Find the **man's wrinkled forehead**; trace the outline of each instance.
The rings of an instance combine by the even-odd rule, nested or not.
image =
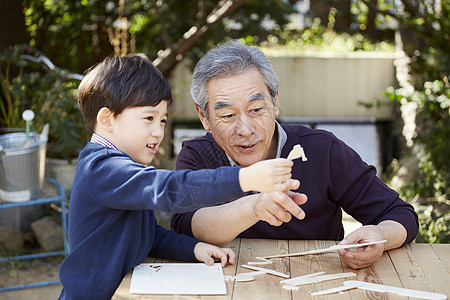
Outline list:
[[[257,93],[252,95],[247,99],[248,104],[249,103],[253,102],[251,101],[264,100],[268,98],[263,94],[261,93]],[[226,107],[231,106],[233,102],[220,100],[221,101],[216,102],[213,108],[216,110]]]

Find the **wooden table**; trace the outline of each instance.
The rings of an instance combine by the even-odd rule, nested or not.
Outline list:
[[[347,278],[300,286],[300,290],[294,291],[283,289],[280,282],[283,278],[267,274],[255,276],[255,281],[241,282],[227,281],[227,295],[217,296],[144,295],[133,295],[129,293],[129,289],[131,278],[131,271],[124,279],[112,299],[205,299],[274,299],[278,300],[289,299],[407,299],[409,298],[389,293],[381,293],[356,289],[337,294],[322,296],[311,296],[310,293],[340,286],[346,280],[357,280],[444,294],[450,299],[450,244],[430,244],[414,243],[384,253],[380,261],[367,268],[356,270],[350,268],[342,262],[337,252],[296,257],[272,259],[272,264],[259,266],[276,270],[294,277],[317,272],[324,271],[328,274],[347,272],[355,272],[357,276]],[[224,269],[224,275],[232,275],[251,271],[240,266],[250,261],[259,261],[254,257],[276,254],[294,253],[303,251],[326,248],[338,243],[334,241],[315,241],[244,239],[236,239],[226,246],[233,249],[237,257],[237,265],[227,265]],[[161,259],[148,258],[147,262],[169,262]]]

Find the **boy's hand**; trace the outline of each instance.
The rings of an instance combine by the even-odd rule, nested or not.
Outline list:
[[[284,191],[286,190],[288,186],[287,181],[298,181],[296,180],[291,180],[291,169],[293,165],[293,161],[283,158],[276,159],[272,159],[258,162],[248,167],[241,169],[239,173],[239,180],[241,187],[244,192],[251,191],[267,192]]]
[[[209,244],[202,242],[198,242],[194,248],[194,253],[197,260],[203,262],[208,265],[213,265],[215,261],[221,261],[222,267],[225,267],[228,262],[233,265],[235,264],[235,256],[234,251],[228,248],[222,248]]]

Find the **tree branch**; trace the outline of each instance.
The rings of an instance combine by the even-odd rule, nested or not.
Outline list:
[[[207,17],[205,21],[193,26],[187,31],[183,35],[173,46],[164,50],[159,53],[157,58],[152,63],[161,71],[164,76],[168,76],[182,58],[202,36],[229,14],[247,2],[249,0],[225,0],[220,2],[211,12]]]
[[[395,19],[399,21],[406,21],[412,18],[421,18],[425,21],[423,26],[426,32],[422,33],[430,36],[435,34],[434,30],[433,30],[431,25],[431,21],[428,14],[421,14],[420,11],[420,4],[415,5],[408,0],[403,0],[401,1],[405,8],[405,10],[411,15],[408,17],[402,16],[398,14],[385,10],[380,10],[376,4],[374,4],[367,0],[362,0],[369,8],[369,9],[381,14],[390,16]],[[426,13],[426,8],[424,3],[423,5],[423,9]]]
[[[161,32],[160,36],[163,43],[165,47],[169,47],[170,45],[170,40],[167,33],[167,29],[165,25],[165,22],[162,20],[161,15],[159,11],[159,5],[156,3],[155,2],[154,9],[155,13],[158,23],[160,24]]]
[[[367,0],[362,0],[362,2],[368,6],[369,10],[373,10],[375,13],[379,13],[381,14],[390,16],[398,20],[399,19],[397,15],[396,14],[389,11],[380,10],[377,5]]]

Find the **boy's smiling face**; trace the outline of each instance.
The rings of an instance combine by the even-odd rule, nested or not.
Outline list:
[[[109,139],[117,149],[129,155],[136,162],[147,166],[153,159],[164,136],[164,130],[168,115],[167,101],[162,100],[157,106],[130,107],[126,109],[116,117],[111,118],[111,123],[112,134]]]

